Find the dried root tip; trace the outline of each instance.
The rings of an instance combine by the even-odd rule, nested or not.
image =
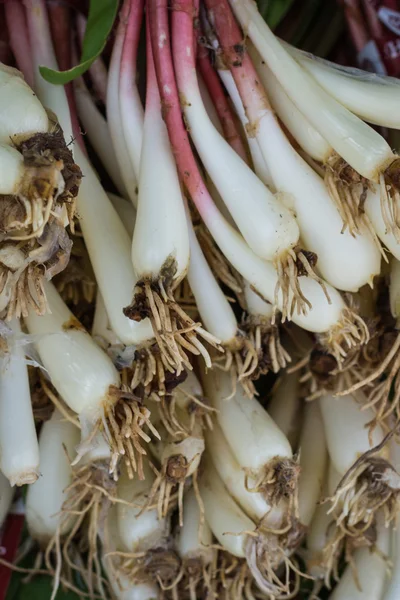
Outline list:
[[[43,234],[38,238],[28,240],[24,242],[13,242],[9,241],[3,244],[0,250],[0,312],[7,309],[7,321],[13,318],[26,317],[30,309],[41,315],[47,312],[48,308],[43,284],[44,279],[49,280],[67,266],[69,260],[72,244],[64,228],[56,217],[51,216],[44,228]]]
[[[203,224],[196,227],[196,232],[203,252],[216,278],[220,281],[228,288],[233,291],[236,296],[241,307],[245,307],[243,279],[220,251],[216,245],[214,240],[209,232]]]
[[[382,215],[387,231],[393,234],[398,242],[400,243],[400,171],[400,159],[396,159],[380,176],[380,187],[381,209]]]
[[[211,359],[209,353],[204,344],[199,338],[202,338],[217,350],[223,351],[217,339],[202,328],[201,324],[193,321],[183,310],[175,300],[172,291],[168,286],[164,287],[164,282],[161,277],[157,284],[146,281],[138,284],[132,304],[124,309],[124,314],[132,320],[139,321],[147,317],[150,319],[156,341],[165,370],[173,370],[179,375],[184,368],[191,370],[192,368],[187,352],[196,355],[202,355],[207,366],[211,368]]]
[[[96,284],[95,277],[92,270],[86,248],[81,237],[74,236],[73,241],[73,245],[69,262],[65,270],[55,277],[54,282],[60,294],[66,303],[76,306],[80,303],[84,302],[88,304],[93,304],[96,296]]]
[[[129,580],[133,585],[150,581],[156,580],[163,591],[175,590],[184,575],[184,571],[181,559],[174,550],[167,548],[160,547],[151,549],[144,553],[130,554],[125,554],[123,559],[117,567]]]
[[[257,317],[250,315],[243,315],[241,327],[247,335],[257,354],[258,359],[256,367],[251,375],[253,380],[257,380],[260,376],[272,371],[277,374],[280,369],[286,368],[291,359],[288,353],[281,344],[279,325],[276,318],[274,324],[268,319],[261,316]]]
[[[36,134],[29,139],[21,143],[17,148],[23,156],[25,170],[18,194],[14,199],[15,207],[10,215],[4,215],[5,219],[1,218],[2,231],[6,232],[7,239],[24,240],[41,236],[52,212],[58,206],[65,204],[72,229],[75,206],[75,201],[79,188],[82,175],[80,168],[74,162],[71,150],[66,145],[61,128],[56,124],[52,132]]]
[[[278,281],[275,290],[275,296],[274,301],[275,309],[281,302],[282,308],[282,323],[287,319],[290,320],[295,311],[299,314],[307,314],[308,310],[312,308],[312,303],[303,295],[298,278],[303,276],[307,276],[318,282],[321,286],[329,304],[331,301],[324,283],[322,279],[317,276],[313,270],[317,262],[317,254],[299,249],[291,249],[278,257],[274,262],[278,276]]]
[[[178,375],[172,365],[165,361],[160,349],[156,343],[151,346],[141,348],[135,352],[134,362],[129,372],[132,374],[130,380],[130,389],[137,395],[142,398],[149,398],[158,401],[173,391],[175,387],[184,381],[187,376],[187,372],[183,369]]]
[[[179,392],[187,397],[187,405],[185,411],[178,411],[177,408],[175,394],[169,394],[162,397],[158,407],[161,420],[166,430],[172,437],[183,436],[189,437],[195,429],[196,425],[200,425],[200,427],[212,430],[213,426],[212,416],[217,410],[210,406],[207,398],[194,396],[186,393],[182,388]]]
[[[345,161],[339,156],[335,154],[328,159],[325,172],[325,182],[326,186],[343,222],[342,232],[348,229],[351,235],[357,235],[362,224],[367,224],[367,220],[364,212],[364,205],[369,186],[369,181],[360,175]]]
[[[278,457],[271,460],[257,479],[252,478],[254,482],[250,487],[249,482],[249,477],[253,477],[251,473],[246,476],[246,487],[251,491],[255,491],[264,494],[268,502],[272,505],[276,505],[283,499],[288,499],[288,513],[290,520],[293,515],[297,516],[298,510],[298,478],[300,473],[299,456],[290,459]]]
[[[373,424],[384,423],[393,415],[396,421],[400,419],[400,382],[399,378],[400,368],[400,334],[399,334],[388,352],[383,354],[383,359],[376,368],[364,369],[364,376],[367,371],[367,376],[362,377],[355,383],[339,393],[339,395],[344,395],[351,394],[361,388],[365,390],[366,401],[363,405],[363,408],[373,408],[376,414]]]
[[[312,563],[309,563],[311,567],[317,567],[324,579],[326,587],[330,587],[332,578],[337,581],[339,578],[339,568],[344,558],[346,564],[352,565],[353,561],[353,554],[356,549],[363,547],[373,548],[376,540],[376,528],[374,523],[366,529],[363,526],[359,527],[359,533],[350,536],[341,528],[335,526],[333,521],[327,532],[328,540],[319,556],[314,557]]]
[[[361,346],[368,343],[370,336],[369,330],[364,320],[349,308],[344,308],[340,321],[328,332],[319,336],[320,344],[327,349],[328,353],[332,354],[340,369],[349,352],[356,350]]]
[[[259,588],[271,599],[277,598],[281,599],[297,597],[300,587],[301,578],[308,576],[300,571],[295,561],[289,559],[285,551],[280,545],[278,537],[271,535],[266,537],[260,536],[257,538],[249,537],[246,552],[246,557],[249,568]],[[278,576],[277,571],[278,567],[284,567],[284,578]]]
[[[49,310],[44,289],[44,270],[41,266],[28,265],[13,272],[4,265],[0,263],[0,301],[2,309],[7,309],[6,316],[6,320],[10,320],[14,318],[26,317],[31,308],[39,315],[43,315]]]
[[[246,394],[250,398],[257,394],[253,381],[255,378],[253,375],[257,369],[258,365],[258,354],[251,340],[246,335],[238,334],[231,342],[224,347],[225,351],[224,356],[213,358],[213,365],[231,374],[232,380],[232,394],[228,397],[233,397],[236,392],[237,383],[241,384]]]
[[[398,500],[400,489],[400,476],[391,464],[379,454],[393,433],[389,433],[385,438],[382,443],[362,455],[347,472],[340,482],[331,501],[330,511],[335,518],[337,525],[348,536],[357,538],[372,525],[379,510],[383,513],[387,527],[392,522],[398,512]]]
[[[102,594],[105,584],[98,552],[98,533],[102,530],[104,517],[112,503],[122,501],[117,498],[116,485],[109,474],[107,465],[101,461],[97,461],[74,471],[73,482],[63,491],[66,497],[61,512],[61,525],[68,525],[65,529],[70,530],[63,543],[62,552],[63,561],[69,571],[77,573],[85,581],[90,597],[97,593]],[[73,559],[75,545],[74,541],[82,531],[84,527],[86,551],[85,555],[86,565],[82,558],[78,564]]]
[[[128,391],[115,388],[111,388],[109,394],[112,401],[110,407],[105,410],[103,425],[105,434],[110,444],[111,450],[110,472],[116,480],[119,474],[117,469],[120,459],[124,460],[129,478],[133,478],[136,472],[140,479],[144,479],[143,464],[143,457],[147,454],[142,444],[151,442],[151,437],[143,430],[146,426],[152,435],[159,439],[159,434],[150,421],[150,411],[140,403],[137,397]],[[93,429],[92,437],[98,429]],[[97,428],[102,424],[98,423]]]

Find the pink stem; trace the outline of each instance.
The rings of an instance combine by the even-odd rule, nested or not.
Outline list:
[[[151,38],[149,18],[146,22],[146,98],[145,111],[149,112],[155,109],[161,110],[160,100],[160,96],[157,82]],[[139,22],[138,33],[140,33],[140,20]],[[134,53],[135,63],[136,65],[136,53]],[[136,4],[141,4],[141,2],[136,2]],[[136,49],[137,51],[137,44]],[[124,48],[125,49],[125,43]]]
[[[107,89],[107,69],[101,57],[95,60],[89,69],[89,74],[92,81],[94,90],[97,97],[106,105]],[[83,14],[78,13],[76,20],[76,24],[81,48],[82,47],[87,21]]]
[[[355,48],[358,53],[362,50],[369,40],[369,36],[360,5],[359,0],[344,0],[344,11],[347,24]]]
[[[23,73],[26,81],[32,89],[34,86],[34,75],[32,57],[28,30],[25,12],[23,5],[19,2],[7,1],[4,6],[5,15],[9,36],[10,45],[18,67]]]
[[[257,123],[266,110],[271,110],[267,96],[250,57],[246,52],[243,40],[244,36],[235,19],[230,7],[228,0],[205,0],[210,21],[214,28],[220,43],[226,65],[229,67],[237,87],[250,124]]]
[[[53,43],[58,65],[61,71],[71,69],[72,63],[71,16],[69,7],[63,3],[56,0],[47,3],[47,7],[49,16],[50,27]],[[71,118],[72,128],[74,137],[81,148],[86,154],[86,150],[81,133],[74,94],[73,84],[69,82],[65,87]]]
[[[202,76],[221,122],[225,138],[231,146],[244,161],[249,165],[248,155],[239,130],[235,117],[225,93],[220,80],[211,63],[208,49],[199,44],[197,51],[197,63]]]
[[[143,18],[144,4],[144,0],[127,0],[128,14],[120,66],[120,96],[125,96],[129,98],[136,94],[137,58],[141,27]],[[147,35],[147,27],[146,29],[146,37]],[[151,52],[151,48],[147,53]]]
[[[192,151],[188,135],[183,122],[177,86],[171,52],[171,45],[169,29],[169,15],[168,0],[149,0],[147,4],[152,38],[152,45],[159,90],[163,109],[163,113],[181,181],[193,201],[206,224],[212,221],[214,216],[219,216],[219,212],[214,203],[202,178]],[[192,19],[193,15],[193,7],[189,1],[189,8],[190,16],[183,12],[172,11],[173,16],[181,14],[186,16],[188,20],[187,27],[190,31],[189,35],[183,27],[185,38],[189,37],[189,41],[179,40],[182,48],[188,47],[193,48],[194,40]],[[177,4],[177,10],[183,5],[187,6],[187,2]],[[192,68],[195,68],[194,61],[192,56]]]

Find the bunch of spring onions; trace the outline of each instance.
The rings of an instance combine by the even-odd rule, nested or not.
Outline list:
[[[390,77],[376,76],[316,59],[275,37],[251,0],[123,0],[103,53],[66,86],[48,82],[39,67],[69,71],[87,49],[95,8],[87,16],[67,4],[41,0],[17,0],[4,3],[10,62],[0,66],[0,522],[6,523],[14,501],[23,506],[27,532],[15,557],[0,558],[0,566],[26,574],[28,583],[37,573],[51,578],[51,600],[61,588],[80,598],[130,600],[249,600],[329,597],[335,600],[395,600],[400,589],[400,159],[386,141],[387,128],[399,129],[400,83]]]

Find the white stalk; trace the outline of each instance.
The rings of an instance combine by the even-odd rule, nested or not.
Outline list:
[[[12,486],[30,484],[36,481],[39,475],[39,449],[32,409],[28,375],[27,366],[22,346],[17,342],[10,345],[9,351],[4,358],[0,358],[0,469],[9,480]],[[15,337],[21,333],[19,320],[14,319],[9,324]]]
[[[127,345],[136,344],[152,339],[153,334],[150,322],[146,319],[138,323],[131,320],[124,316],[122,309],[131,303],[133,290],[137,281],[134,272],[130,255],[131,240],[125,228],[108,198],[92,167],[80,149],[76,147],[75,152],[77,160],[83,172],[83,177],[78,196],[78,210],[82,231],[99,288],[104,300],[112,329],[121,341]]]
[[[3,525],[8,513],[11,506],[14,493],[14,490],[10,484],[9,480],[6,478],[0,470],[0,530]]]
[[[257,400],[246,396],[239,386],[234,397],[227,400],[231,393],[232,382],[229,374],[219,371],[209,372],[203,379],[204,389],[213,406],[217,409],[217,420],[241,468],[246,469],[247,474],[258,477],[273,459],[292,459],[292,451],[288,440],[265,410]]]
[[[136,83],[136,68],[133,73],[126,65],[120,65],[121,70],[119,80],[119,91],[118,91],[120,107],[120,116],[124,138],[130,162],[137,180],[138,180],[140,172],[141,153],[143,136],[144,120],[144,111]],[[108,99],[110,96],[110,91],[108,91]],[[125,63],[127,57],[125,55]],[[115,115],[111,118],[115,119]],[[107,114],[110,114],[108,109]]]
[[[58,530],[60,534],[65,534],[73,526],[73,519],[64,517],[59,513],[66,498],[64,490],[72,481],[72,470],[70,463],[75,456],[75,449],[79,441],[79,430],[72,424],[64,419],[56,408],[50,420],[44,423],[39,437],[40,467],[41,476],[35,483],[29,486],[26,499],[26,516],[28,528],[32,537],[45,547]]]
[[[22,74],[15,69],[0,63],[0,143],[9,145],[29,138],[34,134],[39,132],[44,133],[48,131],[49,124],[47,114],[44,108],[35,94],[24,80]]]
[[[213,101],[209,93],[206,85],[203,79],[199,73],[197,74],[198,80],[199,88],[202,100],[207,113],[213,125],[222,136],[223,134],[223,130],[221,122],[218,115]]]
[[[135,227],[132,242],[132,260],[136,274],[139,280],[159,281],[163,270],[172,260],[173,264],[168,275],[173,278],[172,289],[186,274],[189,263],[189,241],[184,204],[175,162],[171,149],[167,129],[162,117],[160,99],[154,71],[149,77],[147,92],[142,151],[140,169],[138,205]],[[154,168],[157,164],[156,175]]]
[[[191,290],[194,296],[201,320],[205,329],[219,340],[222,344],[227,345],[233,342],[237,334],[238,329],[236,317],[230,304],[215,278],[198,242],[193,226],[188,214],[187,219],[190,247],[190,261],[187,276]]]
[[[42,362],[48,373],[53,384],[60,395],[69,407],[79,415],[82,426],[91,428],[98,419],[102,418],[104,414],[113,404],[111,388],[120,385],[120,378],[118,372],[109,358],[97,345],[71,313],[51,282],[46,282],[45,287],[51,312],[41,317],[31,311],[26,321],[29,332],[38,335],[36,345]],[[83,439],[88,431],[83,431]]]
[[[369,189],[367,192],[364,208],[366,214],[369,219],[373,229],[380,240],[397,259],[400,260],[400,244],[393,232],[386,225],[383,216],[379,190]],[[393,202],[398,204],[398,200],[394,199]]]
[[[180,528],[177,539],[177,549],[181,559],[190,561],[195,560],[200,561],[202,565],[207,565],[212,561],[215,550],[211,548],[212,542],[212,533],[201,512],[199,506],[199,502],[193,488],[186,493],[184,498],[183,519],[183,527]]]
[[[358,458],[373,447],[382,442],[384,436],[381,426],[377,425],[369,432],[368,424],[373,420],[375,415],[372,408],[363,409],[353,396],[334,397],[329,394],[320,398],[320,403],[329,455],[335,469],[343,476]],[[357,392],[357,398],[362,399],[362,392]]]
[[[127,200],[122,197],[107,191],[107,194],[118,215],[131,239],[132,239],[136,218],[136,211],[132,204]]]
[[[42,0],[24,0],[28,25],[34,69],[35,93],[47,109],[53,111],[63,131],[65,142],[70,145],[73,152],[75,151],[74,138],[68,102],[64,86],[60,85],[54,85],[46,81],[41,75],[38,68],[40,64],[53,69],[58,70],[58,66],[52,43],[46,5]]]
[[[396,525],[395,529],[391,531],[391,536],[390,559],[392,564],[391,571],[391,577],[387,585],[381,600],[397,600],[400,595],[400,516],[398,513],[396,520]]]
[[[333,521],[333,516],[328,514],[329,506],[327,503],[317,505],[310,524],[307,531],[305,540],[306,544],[306,556],[308,572],[314,577],[323,579],[325,575],[324,558],[323,554],[326,544],[327,544]],[[323,497],[328,494],[327,484],[325,482]]]
[[[125,470],[122,471],[118,481],[117,493],[119,498],[127,502],[138,505],[136,506],[130,506],[120,503],[117,504],[117,525],[119,538],[123,547],[126,552],[144,552],[158,545],[165,538],[167,526],[165,519],[159,520],[157,509],[146,510],[140,514],[141,508],[146,502],[152,485],[154,481],[154,474],[146,460],[143,465],[145,477],[146,478],[142,480],[137,477],[130,480]]]
[[[299,237],[299,230],[294,216],[268,189],[231,147],[212,125],[202,102],[195,71],[188,69],[183,78],[177,71],[179,89],[184,98],[183,109],[190,128],[190,134],[203,163],[243,236],[253,251],[263,259],[271,260],[277,258],[280,254],[296,245]],[[186,48],[187,53],[192,52],[192,48]]]
[[[207,217],[207,226],[224,255],[240,274],[270,303],[274,305],[275,290],[278,279],[277,273],[272,263],[264,261],[254,254],[237,231],[231,227],[217,210],[213,210],[212,214]],[[340,322],[345,305],[343,300],[338,291],[328,284],[325,286],[331,301],[329,305],[323,290],[318,282],[308,277],[299,277],[299,284],[303,294],[312,303],[312,308],[305,315],[296,311],[292,314],[291,320],[304,329],[318,333],[326,332],[334,327]],[[279,293],[277,305],[278,309],[282,310],[282,302],[281,297]]]
[[[354,292],[367,283],[371,284],[375,275],[379,274],[381,258],[379,248],[365,226],[360,227],[360,235],[354,236],[347,230],[342,233],[342,220],[336,207],[330,196],[323,180],[299,155],[292,146],[282,131],[273,112],[265,110],[259,117],[257,125],[257,138],[271,173],[275,188],[282,194],[284,200],[290,203],[296,215],[297,222],[300,228],[301,239],[307,249],[316,253],[318,258],[317,267],[325,280],[335,287],[341,290]]]
[[[105,529],[107,532],[106,536],[104,531],[99,533],[103,543],[103,552],[102,563],[116,600],[159,600],[159,590],[157,584],[149,582],[137,583],[132,584],[128,575],[118,568],[118,558],[115,562],[114,556],[108,556],[108,552],[110,552],[122,550],[123,546],[118,534],[118,519],[117,506],[119,505],[113,504],[107,512]]]
[[[95,310],[91,334],[96,340],[96,337],[99,341],[104,340],[106,343],[106,347],[109,345],[119,344],[120,342],[118,338],[110,327],[109,320],[104,302],[104,301],[99,290],[97,290]]]
[[[246,305],[246,309],[249,314],[253,316],[260,316],[266,319],[273,319],[274,309],[272,304],[263,300],[256,292],[252,290],[249,282],[245,280],[244,284],[244,293]]]
[[[298,509],[300,522],[303,526],[308,527],[313,519],[318,503],[321,498],[322,488],[328,462],[328,457],[324,429],[319,402],[310,402],[305,405],[304,417],[299,446],[300,458],[300,470],[298,497]]]
[[[378,182],[380,173],[388,167],[396,157],[383,137],[326,93],[311,76],[298,65],[273,34],[251,0],[229,0],[238,20],[254,44],[261,56],[267,63],[289,96],[303,114],[344,160],[363,176]]]
[[[380,600],[383,594],[388,568],[387,559],[389,551],[390,530],[385,526],[382,514],[377,523],[377,537],[375,545],[377,549],[364,547],[355,551],[351,563],[346,568],[332,594],[329,596],[330,600]],[[358,583],[355,579],[354,575],[356,572]]]
[[[254,170],[259,179],[273,191],[275,191],[273,182],[270,171],[261,151],[260,147],[256,138],[250,134],[249,127],[248,128],[249,122],[239,93],[237,87],[230,70],[224,69],[219,69],[218,73],[230,97],[245,132],[253,164]]]
[[[207,460],[204,466],[204,470],[199,481],[199,486],[200,494],[204,504],[205,518],[212,532],[217,539],[220,545],[231,554],[240,558],[244,558],[245,554],[247,539],[247,532],[255,531],[256,526],[252,520],[248,518],[239,506],[238,506],[223,484],[218,474],[210,460]]]
[[[285,373],[279,379],[275,388],[274,388],[271,400],[268,406],[268,413],[275,423],[286,437],[290,443],[292,450],[296,450],[301,428],[302,413],[303,413],[300,397],[298,371],[290,374]]]
[[[24,174],[24,162],[22,154],[17,150],[11,146],[1,143],[0,146],[0,194],[8,195],[14,195],[18,193]]]
[[[232,497],[255,523],[258,523],[266,517],[271,510],[271,506],[265,499],[261,493],[249,491],[246,487],[245,482],[245,473],[236,459],[224,435],[222,430],[218,424],[214,424],[213,429],[205,432],[207,453],[217,471],[220,478]],[[273,513],[277,510],[272,509]]]
[[[255,67],[266,90],[273,109],[302,149],[310,156],[314,159],[320,162],[325,162],[332,153],[332,148],[317,130],[310,124],[287,94],[277,78],[262,59],[252,44],[250,44],[248,50]]]
[[[398,114],[398,108],[400,97],[400,88],[399,79],[361,70],[353,67],[345,67],[320,58],[315,57],[283,42],[284,46],[296,60],[318,83],[325,91],[352,112],[368,122],[373,124],[396,129],[400,128],[400,118]]]
[[[114,150],[122,178],[130,200],[135,206],[137,199],[137,175],[132,167],[131,158],[128,149],[124,132],[124,127],[121,112],[120,93],[119,86],[121,62],[126,24],[121,18],[119,25],[113,48],[108,74],[107,91],[107,121],[111,137]]]
[[[399,327],[400,321],[400,261],[395,258],[393,258],[390,263],[390,283],[389,288],[390,302],[390,306],[392,315],[396,320],[396,326]]]
[[[203,390],[201,384],[199,380],[193,371],[187,371],[187,377],[184,382],[183,382],[176,387],[173,392],[174,398],[179,409],[183,411],[187,410],[193,398],[201,398],[203,395]]]
[[[106,120],[95,104],[91,94],[87,88],[83,78],[78,78],[74,83],[75,97],[78,115],[84,130],[96,154],[117,188],[122,195],[127,197],[127,192],[121,175],[120,170],[115,153],[110,150],[112,146],[112,142],[108,125]]]

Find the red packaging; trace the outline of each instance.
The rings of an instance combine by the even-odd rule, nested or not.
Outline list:
[[[369,40],[358,54],[358,61],[361,67],[368,70],[397,77],[400,77],[400,2],[397,0],[361,0],[361,9],[364,16],[367,32]]]

